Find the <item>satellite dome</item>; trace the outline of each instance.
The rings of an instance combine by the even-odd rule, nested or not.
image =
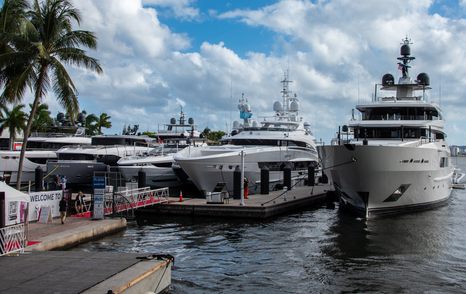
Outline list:
[[[259,127],[258,126],[258,122],[254,120],[252,123],[252,126],[255,128]]]
[[[275,101],[277,102],[274,102],[273,106],[273,110],[276,112],[280,112],[284,110],[283,109],[282,105],[279,101]]]
[[[251,108],[249,104],[245,104],[244,107],[245,111],[250,112],[251,110]]]
[[[295,101],[292,101],[290,105],[290,111],[299,111],[299,102]]]
[[[409,56],[410,54],[410,48],[408,44],[405,44],[401,46],[400,50],[400,54],[403,56]]]
[[[238,121],[234,121],[233,124],[233,129],[238,129],[240,125]]]
[[[388,73],[386,74],[382,77],[382,84],[383,86],[387,86],[394,85],[394,79],[393,75],[392,75]]]
[[[194,123],[194,122],[193,118],[189,118],[188,120],[188,124],[193,125]]]
[[[426,86],[430,85],[430,79],[428,75],[429,74],[424,73],[420,73],[419,75],[418,73],[417,80],[418,84]]]
[[[170,124],[176,124],[176,119],[175,118],[171,118],[170,120]]]

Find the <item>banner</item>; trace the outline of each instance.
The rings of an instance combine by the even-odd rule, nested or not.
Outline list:
[[[29,212],[28,216],[30,221],[37,221],[39,217],[39,213],[42,207],[50,207],[52,217],[60,217],[59,206],[59,202],[61,199],[63,194],[61,190],[56,190],[58,191],[53,191],[33,192],[29,194],[30,200]]]

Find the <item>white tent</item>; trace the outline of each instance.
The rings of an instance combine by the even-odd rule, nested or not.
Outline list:
[[[30,197],[26,194],[15,189],[9,186],[4,182],[0,181],[0,227],[7,226],[18,224],[26,221],[27,215],[27,208],[30,201]]]
[[[30,198],[29,195],[15,189],[4,182],[0,181],[0,192],[5,192],[5,200],[8,201],[15,201],[30,202]]]

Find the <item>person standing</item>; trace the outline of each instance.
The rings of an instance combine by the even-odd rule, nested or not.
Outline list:
[[[80,214],[84,212],[84,207],[85,209],[84,202],[84,196],[82,192],[83,191],[79,191],[79,192],[76,197],[75,202],[75,208],[77,213]]]
[[[66,201],[64,196],[63,196],[59,203],[60,219],[61,217],[61,224],[64,224],[66,218],[67,208],[68,210],[68,205],[67,201]]]

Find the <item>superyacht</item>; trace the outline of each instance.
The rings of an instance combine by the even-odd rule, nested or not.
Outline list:
[[[357,105],[356,109],[362,114],[359,119],[352,118],[348,125],[344,126],[332,145],[322,147],[321,154],[325,170],[330,170],[334,186],[344,207],[349,207],[366,217],[427,208],[441,204],[448,200],[451,192],[451,182],[453,170],[450,160],[450,150],[447,144],[442,111],[439,106],[428,99],[427,92],[431,89],[429,76],[425,73],[418,74],[416,80],[409,76],[410,62],[416,58],[411,55],[410,42],[406,37],[402,44],[398,65],[401,75],[397,84],[391,74],[384,74],[381,85],[376,85],[376,92],[371,103]]]
[[[315,139],[311,132],[310,127],[299,114],[299,101],[296,95],[292,95],[289,89],[288,75],[286,74],[282,83],[282,103],[276,101],[273,106],[275,114],[270,117],[264,117],[259,121],[253,120],[251,109],[245,98],[241,98],[238,106],[243,123],[234,122],[231,134],[221,139],[222,145],[217,146],[197,147],[190,146],[174,155],[175,161],[189,177],[201,192],[205,193],[212,192],[218,182],[225,183],[225,188],[229,193],[233,193],[233,177],[234,171],[240,169],[242,158],[241,154],[244,154],[244,174],[249,183],[249,192],[253,194],[259,192],[260,182],[260,172],[264,167],[269,169],[269,177],[272,188],[280,187],[283,176],[283,168],[288,165],[291,169],[293,178],[299,177],[307,172],[309,165],[317,166],[318,158]]]

